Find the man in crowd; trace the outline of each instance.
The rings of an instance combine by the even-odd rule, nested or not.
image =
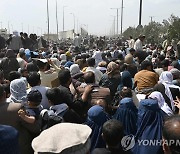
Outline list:
[[[163,128],[163,136],[164,142],[163,146],[164,154],[179,154],[180,150],[180,116],[178,115],[174,116],[173,116],[166,120]]]
[[[137,87],[138,92],[141,93],[146,94],[152,91],[154,86],[156,85],[159,79],[158,73],[157,75],[154,71],[153,73],[153,67],[151,62],[147,60],[146,60],[141,63],[141,71],[140,71],[135,75],[134,80],[135,84],[134,82],[135,87]]]
[[[86,70],[86,72],[90,71],[94,73],[95,75],[95,83],[98,84],[99,84],[99,82],[101,79],[103,74],[102,73],[102,72],[95,68],[95,59],[93,58],[88,58],[87,61],[88,66]]]
[[[145,35],[140,35],[138,39],[136,41],[134,45],[134,49],[137,51],[143,51],[143,43],[145,39]]]

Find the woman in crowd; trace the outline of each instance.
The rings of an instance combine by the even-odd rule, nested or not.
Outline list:
[[[91,137],[90,135],[91,141],[91,151],[96,148],[105,148],[105,143],[102,138],[101,133],[102,135],[102,128],[104,123],[110,119],[106,113],[104,111],[103,107],[99,106],[100,105],[96,105],[92,107],[88,110],[88,116],[86,121],[85,124],[89,126],[92,130]]]
[[[120,94],[122,98],[123,99],[119,102],[119,106],[114,116],[113,115],[114,119],[115,119],[119,121],[123,124],[124,129],[124,133],[125,135],[129,135],[131,134],[135,135],[137,128],[136,124],[137,120],[137,113],[138,111],[135,105],[134,104],[132,97],[132,93],[130,88],[124,87],[120,93]]]
[[[173,111],[172,110],[165,101],[163,96],[160,92],[156,91],[152,92],[148,97],[148,98],[153,99],[154,99],[158,100],[158,104],[162,111],[164,111],[168,116],[172,116],[173,115]]]
[[[159,109],[158,101],[154,99],[145,99],[140,102],[140,105],[138,111],[137,131],[135,138],[136,143],[135,146],[132,151],[133,151],[133,154],[159,154],[163,153],[162,148],[160,145],[161,144],[155,145],[148,145],[146,146],[142,144],[138,144],[140,143],[137,141],[144,140],[152,141],[156,141],[160,142],[162,139],[162,128],[163,124],[164,114],[160,108]]]
[[[118,66],[119,65],[114,62],[110,62],[107,67],[107,71],[106,72],[101,79],[99,83],[100,86],[105,87],[110,89],[111,95],[113,98],[117,90],[118,85],[120,85],[121,81],[120,71]]]
[[[173,76],[171,72],[165,71],[166,72],[162,72],[159,78],[159,82],[156,86],[155,84],[154,90],[157,91],[159,91],[163,96],[165,100],[165,101],[172,110],[173,112],[175,111],[174,100],[176,100],[176,96],[178,96],[180,99],[180,87],[175,85],[172,83],[173,79]]]
[[[11,80],[10,87],[10,93],[11,93],[9,98],[8,99],[9,102],[20,103],[24,104],[25,102],[26,104],[27,100],[26,86],[25,82],[21,79],[16,79],[12,81]]]

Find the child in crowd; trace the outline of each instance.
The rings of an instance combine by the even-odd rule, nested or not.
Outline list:
[[[39,118],[40,113],[42,109],[42,107],[40,105],[42,98],[42,97],[41,93],[37,90],[32,90],[32,92],[31,90],[27,96],[28,102],[27,101],[27,106],[23,107],[26,109],[20,109],[18,112],[19,116],[25,121],[28,123],[29,123],[33,124],[35,121],[36,120]]]

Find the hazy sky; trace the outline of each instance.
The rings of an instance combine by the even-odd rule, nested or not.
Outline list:
[[[81,25],[92,34],[109,34],[113,26],[113,18],[116,14],[116,10],[109,9],[111,8],[121,8],[121,0],[57,0],[58,4],[58,13],[59,27],[59,31],[62,31],[63,11],[63,6],[68,6],[64,8],[65,18],[65,30],[73,29],[74,25],[74,21],[72,13],[74,13],[75,17],[76,28],[77,30],[77,22],[80,28]],[[47,21],[46,4],[46,0],[1,0],[0,11],[0,22],[3,28],[8,28],[8,21],[10,30],[15,30],[28,32],[28,24],[29,26],[29,32],[32,32],[40,34],[42,32],[47,32]],[[180,16],[180,0],[143,0],[143,8],[142,25],[147,24],[150,20],[150,16],[154,16],[153,20],[160,22],[164,19],[168,19],[171,14],[178,16]],[[139,0],[124,0],[124,11],[123,30],[130,26],[138,26],[139,10]],[[50,32],[55,34],[56,30],[56,19],[55,15],[56,7],[56,0],[49,0],[50,24]],[[120,15],[119,20],[120,22]]]

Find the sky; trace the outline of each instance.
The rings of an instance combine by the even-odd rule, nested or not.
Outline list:
[[[64,5],[64,30],[72,30],[74,27],[74,16],[75,18],[75,27],[76,33],[79,28],[82,27],[87,30],[90,34],[103,35],[108,35],[113,29],[114,18],[117,14],[115,9],[110,8],[121,8],[121,0],[57,0],[58,12],[57,10],[58,17],[59,31],[63,31],[63,7]],[[14,30],[22,31],[32,33],[36,33],[39,35],[42,33],[47,33],[47,0],[1,0],[0,11],[0,28],[7,28],[11,32]],[[173,14],[180,17],[180,0],[143,0],[142,21],[142,25],[148,24],[150,21],[150,16],[154,16],[152,19],[158,22],[162,22],[164,19],[168,19],[172,13]],[[123,19],[123,31],[130,26],[137,26],[139,18],[139,0],[124,0]],[[50,30],[51,33],[56,33],[56,0],[49,0],[49,8]],[[120,16],[121,10],[119,10],[119,32],[120,34]]]

